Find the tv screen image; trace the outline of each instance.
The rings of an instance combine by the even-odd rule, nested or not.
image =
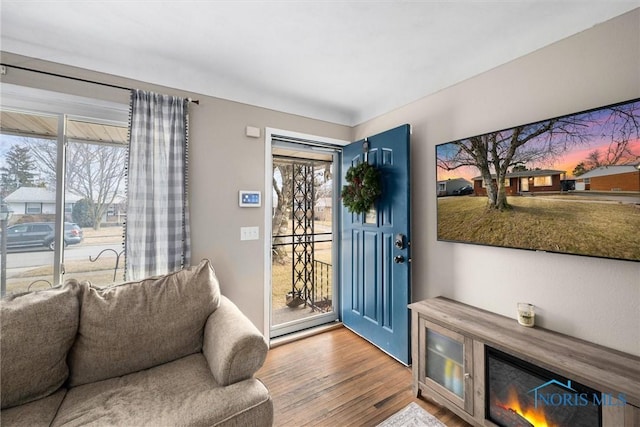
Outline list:
[[[437,240],[635,261],[640,261],[640,98],[589,110],[436,145],[437,197]]]

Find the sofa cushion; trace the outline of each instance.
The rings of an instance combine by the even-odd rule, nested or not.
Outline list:
[[[73,343],[78,329],[79,312],[78,283],[72,282],[60,287],[47,290],[6,296],[0,303],[1,328],[0,345],[2,356],[0,360],[0,398],[2,408],[19,405],[48,396],[60,388],[67,378],[69,370],[66,362],[67,354]]]
[[[69,385],[74,386],[124,375],[164,363],[201,351],[205,323],[209,315],[218,308],[220,300],[220,289],[213,269],[208,260],[204,260],[199,265],[170,274],[102,289],[83,283],[78,336],[69,354]]]
[[[66,389],[62,388],[56,392],[44,398],[21,405],[4,409],[0,413],[0,424],[4,427],[20,426],[37,427],[49,427],[54,419],[66,393]]]
[[[221,388],[215,381],[201,352],[169,363],[121,377],[83,385],[70,389],[52,426],[112,425],[117,426],[212,426],[217,425],[270,426],[272,422],[272,404],[267,389],[255,378]]]

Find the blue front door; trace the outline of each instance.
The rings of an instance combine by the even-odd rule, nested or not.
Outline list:
[[[409,260],[410,224],[409,125],[404,125],[368,138],[351,144],[344,148],[342,164],[342,181],[344,186],[346,171],[353,165],[366,161],[378,167],[381,172],[382,195],[368,214],[352,214],[342,207],[342,252],[341,315],[344,325],[371,342],[404,364],[410,364],[409,338],[410,330],[408,304],[410,300],[410,265]]]

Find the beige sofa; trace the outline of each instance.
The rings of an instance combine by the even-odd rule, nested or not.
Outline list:
[[[264,338],[250,321],[230,301],[220,294],[219,285],[210,262],[204,261],[197,266],[168,275],[101,289],[71,280],[63,286],[49,290],[5,297],[1,303],[1,375],[0,379],[1,425],[48,426],[109,425],[128,426],[271,426],[273,421],[273,406],[268,390],[254,375],[264,362],[268,350]]]

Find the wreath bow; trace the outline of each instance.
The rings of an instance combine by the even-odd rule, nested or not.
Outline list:
[[[368,211],[373,205],[376,200],[382,193],[380,179],[380,171],[374,166],[366,162],[362,162],[349,168],[346,174],[346,180],[348,184],[343,187],[341,195],[344,205],[351,213],[362,214]]]

